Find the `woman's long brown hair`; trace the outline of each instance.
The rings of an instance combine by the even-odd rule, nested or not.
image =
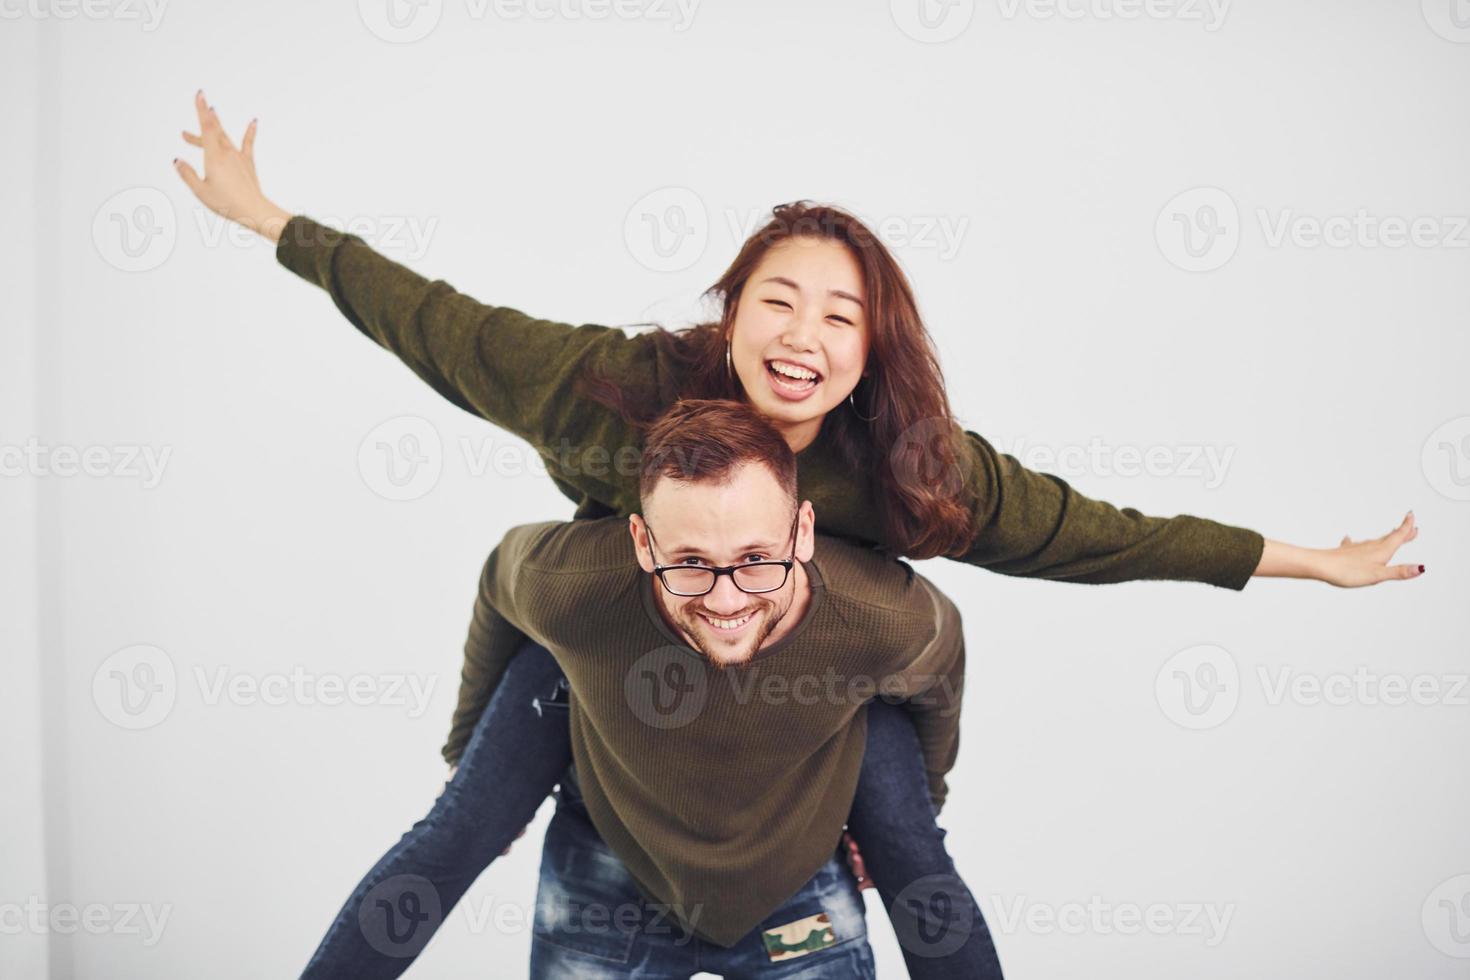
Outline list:
[[[870,341],[869,374],[854,391],[855,410],[847,403],[826,413],[818,438],[829,439],[857,481],[876,472],[875,494],[886,548],[913,559],[962,554],[975,538],[975,518],[958,461],[960,430],[953,417],[933,342],[920,317],[909,281],[886,247],[858,218],[837,207],[801,201],[775,206],[771,219],[748,238],[730,266],[705,295],[721,302],[722,319],[673,331],[659,328],[654,339],[663,353],[681,368],[678,398],[746,400],[743,390],[726,365],[727,342],[744,287],[770,247],[797,235],[832,240],[847,246],[862,270]],[[584,392],[642,429],[669,406],[657,403],[656,392],[627,390],[611,379],[591,371],[581,379]]]

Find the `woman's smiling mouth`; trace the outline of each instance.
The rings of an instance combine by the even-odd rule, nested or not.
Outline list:
[[[766,373],[773,390],[781,397],[792,400],[799,400],[810,394],[821,383],[821,375],[814,370],[790,361],[774,359],[765,362]]]

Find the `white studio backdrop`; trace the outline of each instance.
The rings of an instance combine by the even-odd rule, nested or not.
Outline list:
[[[964,425],[1089,495],[1154,514],[1196,513],[1307,547],[1384,534],[1413,508],[1423,532],[1396,560],[1426,563],[1423,579],[1359,590],[1260,578],[1239,593],[1179,582],[1092,586],[1017,580],[942,561],[921,565],[961,606],[969,644],[967,713],[943,823],[1012,977],[1462,977],[1470,957],[1470,691],[1465,690],[1470,479],[1469,274],[1470,12],[1449,2],[1014,0],[975,3],[475,2],[305,4],[30,0],[3,5],[5,265],[0,401],[4,653],[0,972],[9,977],[295,976],[355,881],[435,798],[473,592],[482,560],[509,526],[571,514],[522,443],[443,401],[248,238],[201,210],[172,171],[201,86],[235,137],[258,115],[257,161],[266,193],[283,206],[358,232],[386,253],[475,297],[570,323],[687,323],[745,235],[773,204],[803,197],[842,204],[872,222],[911,275]],[[409,976],[522,976],[546,806],[532,831],[481,877]],[[903,975],[897,945],[872,892],[868,920],[883,976]],[[422,435],[416,484],[375,449]],[[325,703],[329,683],[368,685],[367,703]]]

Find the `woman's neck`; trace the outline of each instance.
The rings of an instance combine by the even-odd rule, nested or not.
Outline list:
[[[783,437],[794,454],[800,453],[811,445],[815,440],[820,431],[823,419],[819,417],[798,423],[777,426]]]

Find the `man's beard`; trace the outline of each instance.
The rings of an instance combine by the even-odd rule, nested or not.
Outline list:
[[[704,619],[701,611],[687,607],[683,608],[677,620],[685,636],[711,666],[721,670],[731,666],[739,666],[747,663],[778,625],[790,608],[789,604],[784,608],[766,600],[763,606],[752,612],[751,616],[760,616],[760,621],[745,640],[745,646],[739,648],[740,656],[734,659],[727,654],[733,650],[726,645],[727,657],[715,656],[713,644],[706,644],[707,631],[714,630]]]

